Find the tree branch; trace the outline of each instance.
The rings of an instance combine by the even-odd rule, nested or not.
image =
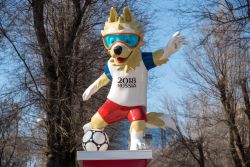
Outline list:
[[[33,75],[28,65],[25,60],[22,56],[21,54],[12,40],[7,34],[4,30],[1,24],[0,25],[0,30],[4,36],[10,43],[14,49],[17,55],[23,63],[34,84],[37,91],[42,98],[45,99],[45,98],[41,92],[40,91]]]

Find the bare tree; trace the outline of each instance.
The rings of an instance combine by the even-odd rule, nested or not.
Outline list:
[[[8,99],[6,98],[5,100],[0,102],[0,166],[4,167],[25,166],[29,164],[32,160],[32,157],[31,152],[32,148],[30,144],[24,140],[25,138],[21,135],[20,131],[21,117],[21,110],[19,106],[13,102],[13,99],[6,100]]]
[[[223,112],[220,107],[218,103],[208,96],[202,92],[200,92],[193,96],[189,96],[182,100],[180,104],[174,101],[170,102],[169,100],[164,102],[167,110],[169,110],[174,113],[176,113],[176,118],[178,118],[176,124],[178,131],[172,133],[171,142],[162,150],[164,151],[158,150],[155,154],[155,158],[150,162],[150,166],[211,166],[216,167],[225,166],[229,167],[233,165],[232,159],[230,155],[230,150],[228,147],[228,142],[227,137],[228,133],[228,129],[223,118]],[[180,106],[183,110],[178,111],[176,106]],[[160,159],[162,162],[161,164]]]
[[[223,113],[223,118],[229,129],[228,136],[231,154],[233,158],[235,166],[249,166],[249,130],[250,119],[248,119],[249,111],[248,113],[249,91],[249,21],[250,15],[249,11],[250,7],[248,0],[217,0],[201,1],[197,0],[189,3],[183,2],[177,11],[183,16],[188,16],[193,19],[192,22],[185,22],[183,25],[197,28],[195,39],[197,43],[194,47],[187,52],[187,60],[189,67],[185,73],[187,83],[190,83],[192,88],[203,92],[216,101],[220,102]],[[241,135],[244,133],[248,135]]]
[[[237,38],[223,26],[221,27],[212,27],[212,29],[219,29],[219,33],[210,34],[210,38],[207,39],[205,43],[203,43],[202,49],[200,52],[197,48],[189,53],[193,53],[188,55],[188,63],[190,67],[190,74],[186,73],[186,80],[190,83],[197,86],[202,91],[213,97],[221,102],[223,108],[224,114],[224,118],[229,129],[229,138],[230,148],[233,159],[236,166],[250,166],[247,160],[248,154],[246,151],[239,132],[239,124],[237,123],[238,109],[240,104],[239,100],[241,96],[238,91],[239,89],[238,84],[239,66],[237,57],[240,57],[235,41],[233,43],[227,42]],[[196,76],[191,78],[191,75]]]

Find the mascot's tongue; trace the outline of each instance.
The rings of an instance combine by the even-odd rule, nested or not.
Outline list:
[[[126,58],[123,58],[120,57],[116,58],[116,59],[118,63],[123,63],[124,62]]]

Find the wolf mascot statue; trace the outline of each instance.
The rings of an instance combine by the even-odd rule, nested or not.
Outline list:
[[[131,139],[130,150],[136,150],[145,149],[145,145],[143,142],[143,135],[147,127],[171,128],[175,130],[175,125],[173,120],[169,117],[161,113],[150,112],[146,113],[147,88],[148,70],[157,66],[164,64],[168,61],[169,56],[178,51],[181,46],[186,43],[186,39],[178,32],[174,34],[165,49],[154,51],[156,52],[141,52],[140,48],[143,44],[143,38],[144,32],[141,26],[132,15],[128,7],[125,7],[122,14],[119,17],[115,9],[111,8],[109,17],[105,24],[104,28],[101,32],[104,45],[111,57],[108,61],[105,67],[104,72],[94,83],[89,86],[83,94],[83,101],[87,100],[102,87],[112,82],[110,91],[105,102],[91,119],[91,122],[86,124],[83,128],[85,133],[91,129],[103,129],[108,125],[123,119],[128,119],[131,124],[130,131]]]

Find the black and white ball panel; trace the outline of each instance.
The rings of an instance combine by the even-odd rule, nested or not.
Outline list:
[[[104,131],[92,129],[93,130],[91,130],[84,134],[82,141],[82,145],[84,150],[89,151],[104,151],[108,149],[109,140],[107,135]]]

